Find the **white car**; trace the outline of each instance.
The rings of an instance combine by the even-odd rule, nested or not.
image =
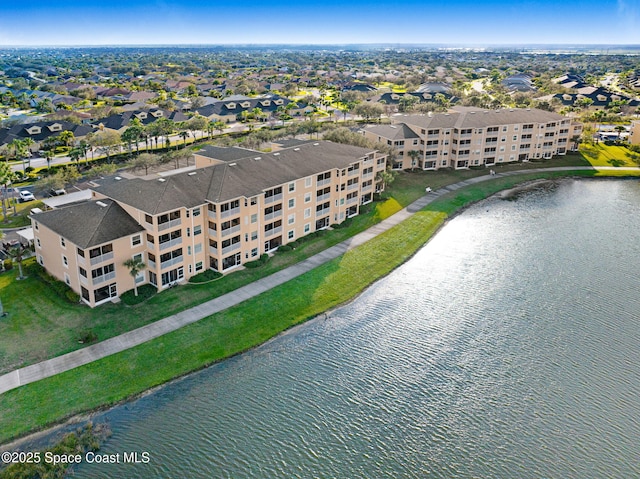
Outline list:
[[[27,190],[20,190],[19,193],[19,197],[21,201],[22,202],[31,201],[35,200],[33,193]]]

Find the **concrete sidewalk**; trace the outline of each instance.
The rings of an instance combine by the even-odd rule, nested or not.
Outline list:
[[[362,244],[406,219],[440,196],[463,187],[500,177],[545,171],[590,170],[595,168],[587,167],[561,167],[557,168],[543,168],[485,175],[460,182],[427,194],[392,216],[347,240],[292,266],[226,294],[179,313],[123,334],[73,352],[15,370],[0,376],[0,394],[19,387],[75,368],[136,346],[231,307],[282,284],[327,262]],[[629,168],[635,170],[639,168]]]

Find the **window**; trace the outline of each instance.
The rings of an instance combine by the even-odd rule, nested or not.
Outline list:
[[[312,179],[311,177],[307,177],[306,179],[305,177],[305,187],[307,187],[307,188],[312,186]]]
[[[202,229],[201,225],[196,225],[198,226],[194,226],[193,232],[194,236],[200,235],[202,233]]]
[[[41,247],[41,243],[39,238],[36,238],[36,242],[38,247],[40,248]]]
[[[290,192],[294,192],[295,190],[295,182],[292,182],[288,184],[288,191]]]
[[[202,243],[199,243],[194,246],[194,254],[197,254],[202,252]]]
[[[293,230],[289,231],[288,232],[288,240],[293,240],[294,236],[294,234],[295,234]]]
[[[192,211],[192,216],[195,217],[200,216],[201,212],[201,210],[198,206],[198,208],[194,208]]]
[[[145,214],[145,219],[146,223],[151,224],[153,224],[153,219],[151,215]]]
[[[195,271],[197,272],[202,270],[203,268],[203,263],[202,261],[195,263]]]
[[[189,227],[186,228],[187,237],[190,237],[191,235],[191,228]]]
[[[288,200],[288,208],[290,209],[295,207],[295,200],[296,199],[292,198]]]
[[[64,255],[62,255],[62,261],[64,266],[67,267],[68,267],[68,260],[66,256]]]
[[[304,234],[309,233],[310,229],[310,224],[308,223],[304,225]]]
[[[294,223],[295,221],[295,214],[292,214],[288,216],[288,224],[290,225]]]
[[[304,217],[305,219],[310,217],[311,215],[311,210],[310,208],[306,208],[304,211]]]
[[[250,205],[252,206],[257,204],[257,197],[254,197],[250,198]]]
[[[253,248],[251,251],[251,257],[256,257],[258,254],[258,248]]]
[[[38,260],[39,264],[42,266],[44,266],[44,261],[42,255],[39,255]]]
[[[259,215],[255,214],[252,214],[251,217],[251,223],[256,223],[257,221],[257,216]]]
[[[304,197],[304,202],[307,203],[311,201],[311,193],[306,193]]]
[[[187,248],[187,254],[190,255],[192,254],[192,249],[190,245],[188,245]]]
[[[39,229],[39,226],[37,222],[34,222],[34,226],[36,231],[40,230]]]
[[[62,237],[60,237],[60,243],[63,248],[66,248],[66,243],[64,238]]]
[[[141,235],[136,235],[132,237],[132,246],[137,246],[141,244]]]
[[[257,240],[258,236],[258,231],[253,231],[251,234],[251,240]]]
[[[80,267],[79,268],[79,273],[82,277],[87,278],[87,272],[84,268]]]

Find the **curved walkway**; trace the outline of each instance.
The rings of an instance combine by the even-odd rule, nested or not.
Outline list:
[[[601,168],[583,167],[557,167],[555,168],[541,168],[484,175],[453,184],[427,194],[390,217],[345,241],[292,266],[221,296],[184,311],[131,331],[90,346],[38,363],[18,369],[0,376],[0,394],[27,384],[64,372],[136,346],[195,322],[236,305],[286,282],[327,262],[362,244],[405,220],[440,196],[463,187],[496,178],[548,171],[595,170],[640,170],[640,168],[625,168],[605,167]]]

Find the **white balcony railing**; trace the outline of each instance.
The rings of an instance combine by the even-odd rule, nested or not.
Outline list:
[[[92,284],[95,285],[99,284],[112,279],[115,278],[115,272],[111,272],[106,274],[96,277],[92,279]]]
[[[112,252],[97,256],[90,259],[90,263],[92,266],[108,260],[110,260],[114,258],[114,256],[113,252]]]
[[[240,208],[238,207],[225,211],[221,212],[221,218],[225,218],[230,217],[234,215],[236,215],[240,213]]]
[[[270,204],[283,199],[283,195],[284,194],[280,193],[266,198],[265,199],[265,204]]]
[[[234,244],[233,244],[226,247],[222,248],[222,254],[224,255],[231,252],[238,250],[241,248],[241,243],[239,242]]]
[[[181,225],[181,220],[182,219],[179,218],[172,220],[158,225],[158,230],[161,231],[175,227]]]
[[[282,227],[280,226],[278,227],[277,227],[265,232],[265,236],[267,237],[272,236],[276,234],[278,234],[282,232]]]
[[[183,260],[183,255],[179,256],[163,262],[161,262],[161,269],[165,269],[166,268],[182,262]]]
[[[221,230],[221,233],[222,237],[225,237],[230,235],[236,232],[240,231],[241,227],[240,225],[236,225],[226,229]]]
[[[165,243],[160,243],[160,251],[165,250],[174,246],[176,246],[182,244],[182,237],[179,237],[172,240],[164,242]]]

